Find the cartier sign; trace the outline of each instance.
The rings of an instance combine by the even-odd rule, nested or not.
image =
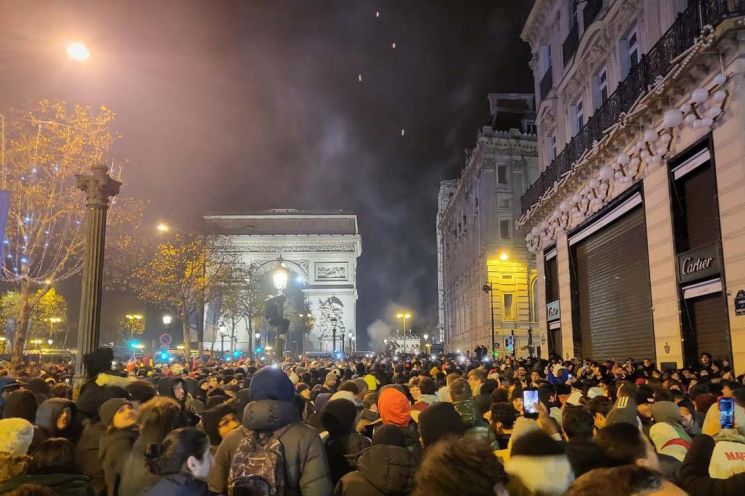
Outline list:
[[[678,255],[678,261],[679,283],[686,283],[717,275],[720,273],[719,254],[719,248],[716,243],[697,249],[688,251]]]

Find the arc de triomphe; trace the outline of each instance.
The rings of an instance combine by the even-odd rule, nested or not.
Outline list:
[[[342,342],[349,332],[356,333],[356,305],[357,297],[356,278],[357,258],[361,255],[362,249],[356,214],[329,212],[311,212],[295,210],[271,210],[250,214],[205,216],[208,232],[223,237],[239,255],[241,263],[246,267],[254,267],[259,275],[277,268],[281,263],[300,284],[307,303],[313,316],[313,327],[304,342],[303,351],[332,352],[332,319],[336,319],[337,337],[337,350],[343,350]],[[242,324],[236,333],[238,349],[246,351],[250,342],[247,325]],[[208,322],[205,328],[205,342],[214,343],[216,327]]]

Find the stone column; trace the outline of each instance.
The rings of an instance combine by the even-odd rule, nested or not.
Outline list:
[[[85,372],[83,362],[83,355],[94,350],[99,344],[103,270],[106,221],[110,198],[118,194],[121,183],[112,179],[108,173],[108,168],[103,165],[93,166],[90,174],[76,175],[77,187],[86,194],[85,234],[85,250],[81,289],[81,302],[79,319],[75,379],[76,385],[80,385],[85,380]]]

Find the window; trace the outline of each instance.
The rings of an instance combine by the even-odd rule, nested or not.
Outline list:
[[[567,0],[567,32],[571,31],[576,23],[578,18],[577,15],[577,0]]]
[[[620,63],[622,79],[627,77],[629,73],[640,61],[640,47],[639,43],[638,30],[635,24],[622,38],[619,43],[619,47]]]
[[[507,240],[511,239],[511,220],[499,220],[500,239]]]
[[[497,167],[497,180],[498,184],[508,184],[507,179],[507,167],[503,165],[501,165]]]
[[[555,159],[557,154],[556,143],[556,138],[555,134],[552,134],[546,137],[546,153],[547,159],[549,163]]]
[[[531,119],[524,119],[523,118],[522,123],[523,132],[527,134],[537,134],[537,128],[535,122],[535,120]]]
[[[502,209],[511,209],[511,199],[509,198],[499,198],[497,204],[497,208]]]
[[[580,131],[584,125],[584,121],[583,104],[581,96],[575,103],[571,105],[570,112],[570,127],[573,138],[576,134]]]
[[[503,293],[503,303],[504,313],[503,320],[514,320],[513,298],[513,294],[509,293]]]
[[[593,91],[594,109],[596,110],[601,107],[608,97],[608,75],[607,66],[603,66],[593,77],[592,85]]]
[[[538,59],[539,69],[539,78],[541,78],[550,70],[551,66],[551,45],[541,45],[539,49]]]

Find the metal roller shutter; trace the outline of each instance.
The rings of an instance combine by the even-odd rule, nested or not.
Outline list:
[[[686,302],[690,313],[691,313],[698,353],[709,352],[716,358],[731,357],[730,342],[728,320],[721,292],[699,297]]]
[[[587,238],[577,243],[574,250],[574,258],[580,331],[583,357],[597,359],[654,358],[655,354],[644,210],[641,206],[636,208]]]

